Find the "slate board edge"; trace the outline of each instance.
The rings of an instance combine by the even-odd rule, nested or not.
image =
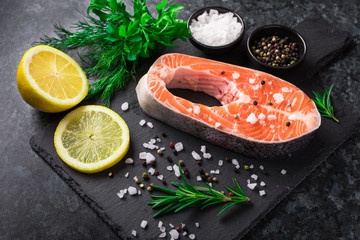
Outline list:
[[[31,137],[30,142],[31,148],[70,186],[89,206],[113,231],[116,234],[122,239],[128,239],[124,231],[120,226],[116,226],[111,219],[99,205],[95,201],[88,197],[80,186],[63,168],[56,164],[51,155],[46,150],[42,148],[36,143],[35,138],[36,134]],[[324,156],[319,156],[323,159],[314,167],[299,181],[295,185],[288,188],[283,194],[279,196],[276,202],[274,202],[273,206],[269,208],[258,216],[255,220],[250,223],[250,227],[244,231],[240,232],[234,239],[241,239],[269,213],[273,209],[282,201],[300,184],[313,172],[346,141],[354,134],[351,134],[337,145],[333,150],[329,152]],[[360,126],[360,123],[355,125]]]
[[[56,164],[52,157],[50,153],[49,153],[38,145],[35,140],[35,134],[31,138],[29,142],[31,147],[37,155],[38,154],[65,182],[79,195],[80,198],[84,200],[93,211],[112,229],[114,233],[118,235],[122,240],[127,238],[125,233],[121,226],[116,226],[113,222],[101,207],[93,200],[89,197],[85,193],[79,184],[61,167]]]

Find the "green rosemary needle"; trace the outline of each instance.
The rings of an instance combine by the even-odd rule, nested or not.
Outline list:
[[[153,184],[152,189],[164,192],[169,195],[151,195],[155,200],[147,202],[150,206],[151,204],[153,209],[158,208],[158,212],[152,216],[155,218],[162,215],[166,213],[172,212],[176,213],[187,207],[194,207],[203,209],[209,206],[222,203],[226,203],[217,215],[218,216],[222,214],[226,210],[232,206],[242,202],[246,202],[251,201],[245,194],[240,187],[236,179],[234,177],[233,181],[235,188],[224,186],[230,193],[228,197],[222,192],[212,187],[208,184],[204,185],[190,185],[185,178],[183,173],[179,164],[180,171],[182,180],[183,180],[184,184],[176,182],[172,182],[172,186],[173,185],[179,189],[175,191],[166,188],[154,185]]]
[[[322,95],[318,92],[316,91],[313,91],[313,95],[314,93],[316,99],[315,100],[313,99],[318,109],[322,116],[326,117],[331,118],[337,122],[339,122],[340,121],[336,118],[335,117],[333,107],[331,104],[330,94],[334,85],[335,84],[332,84],[329,89],[325,89],[325,93],[321,96]]]

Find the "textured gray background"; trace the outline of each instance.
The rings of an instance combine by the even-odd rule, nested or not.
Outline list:
[[[0,96],[1,101],[0,140],[1,165],[0,172],[0,239],[116,239],[115,234],[96,215],[31,149],[28,142],[31,136],[62,114],[49,114],[38,112],[24,103],[16,88],[16,70],[22,56],[27,49],[44,34],[52,34],[53,30],[52,24],[57,23],[68,26],[82,17],[78,10],[84,11],[90,1],[63,0],[59,1],[35,0],[31,1],[19,0],[2,0],[0,7],[0,37],[1,41],[0,52],[1,79]],[[360,131],[354,128],[354,136],[342,146],[303,183],[253,229],[249,233],[244,239],[360,239]],[[271,23],[294,25],[315,10],[319,11],[324,17],[351,33],[354,38],[354,46],[347,52],[330,63],[313,80],[320,81],[325,88],[335,81],[334,96],[351,102],[355,110],[359,112],[360,98],[359,68],[360,64],[360,44],[359,1],[340,1],[322,0],[315,3],[311,1],[294,1],[278,2],[245,0],[241,1],[176,1],[193,9],[208,5],[221,5],[233,9],[243,17],[249,31],[259,26]],[[187,7],[179,17],[186,19],[190,14]],[[153,10],[155,5],[148,0]]]

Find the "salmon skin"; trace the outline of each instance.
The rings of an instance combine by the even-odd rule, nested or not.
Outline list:
[[[140,80],[136,88],[137,98],[142,109],[149,115],[171,126],[222,147],[230,149],[250,157],[261,158],[271,158],[292,153],[308,143],[321,123],[321,117],[313,101],[302,91],[292,84],[274,76],[260,71],[206,59],[180,54],[166,54],[157,59],[146,74]],[[195,91],[201,91],[219,100],[222,105],[211,107],[200,104],[175,96],[167,90],[172,88],[189,89]]]

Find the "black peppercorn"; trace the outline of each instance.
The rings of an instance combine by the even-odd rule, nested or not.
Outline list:
[[[253,105],[257,106],[256,105],[259,103],[257,101],[253,101]]]
[[[172,162],[172,160],[171,156],[167,156],[167,161]]]
[[[153,161],[150,161],[150,165],[153,167],[157,166],[156,165],[156,161],[155,160],[151,160]]]
[[[288,127],[292,124],[290,122],[286,122],[286,126]]]
[[[143,160],[142,163],[143,166],[146,166],[147,165],[146,160]]]
[[[200,168],[199,171],[200,174],[202,175],[206,174],[205,173],[204,169]]]
[[[265,83],[265,81],[263,79],[261,82],[261,85],[264,85]]]
[[[203,165],[202,164],[202,160],[198,160],[196,161],[199,166]]]
[[[164,131],[162,134],[163,137],[167,137],[167,135]]]

